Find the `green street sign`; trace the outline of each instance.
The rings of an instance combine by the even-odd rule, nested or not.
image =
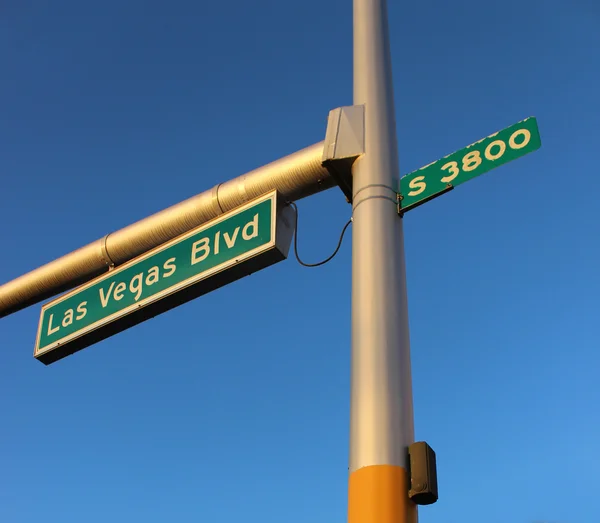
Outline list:
[[[400,180],[399,201],[400,212],[405,212],[442,194],[465,182],[481,175],[499,166],[521,157],[540,148],[541,142],[537,122],[533,116],[524,120],[415,171],[404,176]]]
[[[294,227],[294,210],[281,201],[275,190],[184,234],[132,260],[78,288],[42,306],[34,353],[34,357],[46,364],[51,363],[199,296],[287,258]]]

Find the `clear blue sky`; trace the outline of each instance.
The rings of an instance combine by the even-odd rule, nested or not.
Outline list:
[[[599,102],[600,7],[596,0],[508,0],[497,2],[431,0],[427,2],[391,1],[390,18],[401,173],[406,173],[533,114],[538,118],[543,144],[539,151],[500,168],[406,215],[405,222],[417,439],[426,439],[437,451],[440,497],[438,504],[420,509],[420,523],[598,523],[599,462],[598,312],[600,247]],[[338,256],[322,269],[304,269],[292,258],[47,367],[32,357],[40,305],[0,320],[0,520],[4,523],[208,522],[339,523],[346,519],[349,388],[350,234]],[[193,2],[189,1],[12,1],[0,7],[0,246],[0,280],[4,282],[121,227],[233,177],[323,139],[328,110],[352,103],[351,0]],[[330,254],[351,211],[338,189],[300,201],[300,253],[311,262]]]

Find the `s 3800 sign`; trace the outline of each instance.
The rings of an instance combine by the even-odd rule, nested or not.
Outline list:
[[[494,168],[525,155],[536,150],[541,146],[541,142],[537,122],[533,116],[483,139],[405,176],[400,179],[400,209],[404,212],[439,195],[456,186],[483,174]]]

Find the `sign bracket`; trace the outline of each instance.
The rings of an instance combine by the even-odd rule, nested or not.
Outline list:
[[[344,194],[348,203],[352,203],[353,196],[352,171],[352,166],[355,160],[365,152],[364,137],[364,104],[337,108],[329,112],[328,122],[322,160],[322,166],[326,168]]]
[[[404,213],[432,200],[456,188],[449,182],[445,188],[425,198],[403,208],[402,203],[404,197],[401,193],[397,193],[397,211],[400,217],[403,217]]]

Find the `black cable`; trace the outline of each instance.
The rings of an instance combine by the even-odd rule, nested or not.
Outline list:
[[[345,233],[347,229],[352,222],[352,218],[350,218],[343,228],[340,237],[338,244],[334,252],[326,259],[322,261],[317,263],[311,264],[306,263],[301,260],[298,253],[298,248],[297,244],[298,240],[298,208],[295,202],[288,202],[295,210],[296,217],[295,218],[294,250],[295,256],[297,260],[302,266],[307,267],[317,267],[325,264],[335,257],[341,247]]]

